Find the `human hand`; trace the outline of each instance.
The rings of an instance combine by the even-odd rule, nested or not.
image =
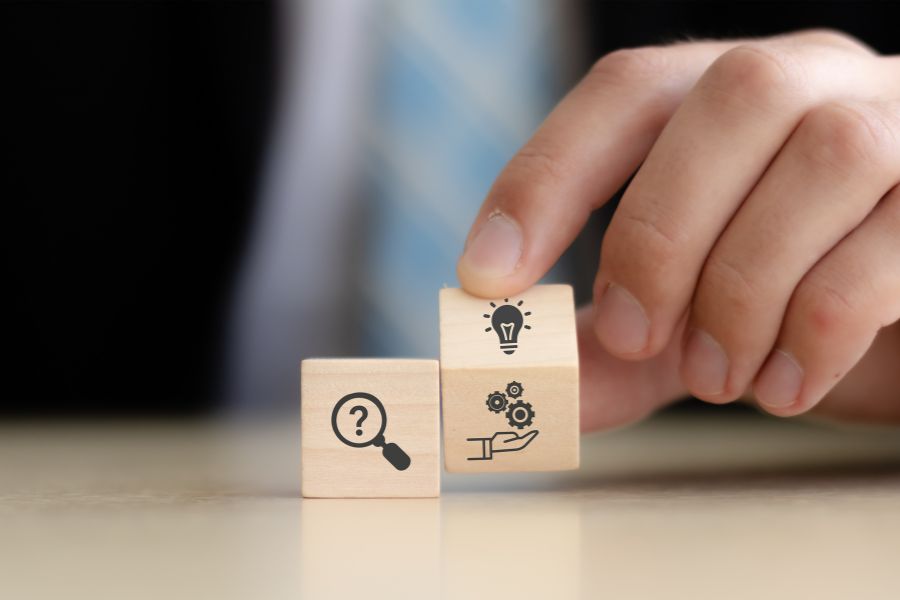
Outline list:
[[[603,240],[601,264],[595,281],[593,310],[581,309],[578,319],[582,369],[582,422],[585,430],[630,422],[687,393],[717,404],[754,394],[763,409],[780,416],[797,415],[818,405],[825,413],[849,417],[900,420],[900,195],[900,57],[881,57],[855,39],[830,31],[810,31],[753,41],[700,42],[618,51],[600,59],[499,175],[473,225],[457,271],[463,287],[476,295],[501,298],[524,290],[543,276],[583,227],[591,211],[605,203],[636,170]]]
[[[489,438],[467,438],[467,441],[474,441],[482,443],[482,456],[469,458],[468,460],[491,460],[493,453],[518,451],[523,449],[529,445],[534,438],[538,435],[539,431],[533,430],[521,435],[512,432],[496,432]]]

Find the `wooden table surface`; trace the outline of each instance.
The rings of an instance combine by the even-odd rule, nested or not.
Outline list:
[[[0,424],[0,598],[132,599],[425,598],[900,598],[900,429],[846,429],[750,416],[669,417],[617,432],[583,437],[583,469],[563,474],[445,475],[440,500],[300,500],[298,427],[294,417],[275,423],[194,423]]]

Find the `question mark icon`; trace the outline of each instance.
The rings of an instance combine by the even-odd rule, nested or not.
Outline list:
[[[356,431],[356,435],[360,436],[363,434],[363,430],[361,428],[362,424],[366,419],[368,415],[368,410],[363,406],[359,405],[352,408],[349,412],[351,415],[357,412],[362,412],[361,416],[359,417],[356,423],[357,430]]]
[[[356,392],[345,395],[337,402],[332,410],[331,419],[332,430],[339,441],[353,448],[363,448],[369,446],[380,448],[382,456],[398,471],[403,471],[410,467],[411,459],[402,448],[395,443],[387,443],[384,435],[387,422],[387,415],[383,404],[376,396],[365,392]],[[361,414],[356,421],[356,436],[365,436],[348,438],[342,432],[338,424],[339,416],[347,413],[342,413],[342,408],[352,402],[353,407],[349,411],[349,415]],[[363,401],[369,404],[380,418],[380,423],[377,427],[370,424],[368,434],[364,435],[362,425],[369,415],[369,409],[356,403]]]

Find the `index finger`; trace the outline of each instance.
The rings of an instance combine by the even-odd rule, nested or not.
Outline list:
[[[617,51],[600,59],[580,83],[560,102],[533,136],[503,169],[486,198],[471,229],[457,271],[462,287],[477,296],[496,297],[514,294],[534,284],[552,266],[584,226],[592,210],[601,207],[619,189],[640,164],[684,96],[716,57],[737,42],[684,43],[668,47],[649,47]]]

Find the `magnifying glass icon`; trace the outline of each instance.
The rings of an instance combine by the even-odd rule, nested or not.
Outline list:
[[[382,455],[396,470],[403,471],[411,465],[411,459],[397,444],[387,443],[384,436],[387,420],[385,408],[379,399],[371,394],[363,392],[356,392],[344,396],[338,401],[333,410],[331,418],[331,422],[334,433],[341,442],[351,447],[358,448],[373,446],[382,448]],[[380,417],[380,427],[371,427],[367,433],[362,429],[362,424],[373,412],[377,412]],[[351,420],[355,422],[355,428],[347,425]],[[346,435],[347,430],[351,430],[354,435]],[[372,407],[376,411],[369,411]]]

